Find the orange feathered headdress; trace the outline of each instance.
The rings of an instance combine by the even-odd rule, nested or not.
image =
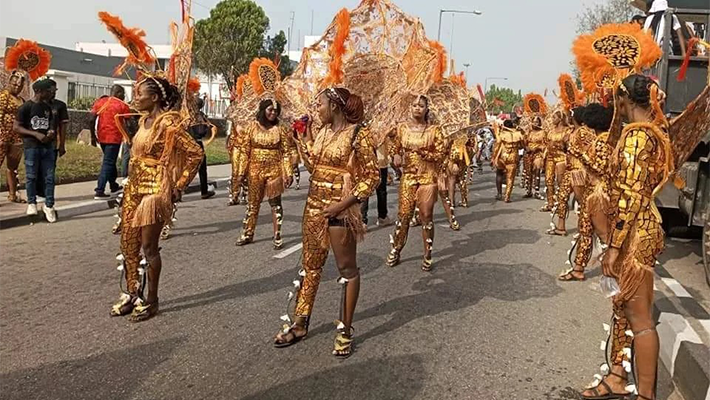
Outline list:
[[[188,93],[198,93],[201,87],[201,83],[197,77],[192,77],[188,80],[187,87]]]
[[[460,73],[452,75],[449,78],[451,81],[453,83],[464,88],[467,88],[467,82],[463,72],[460,72]]]
[[[546,114],[548,109],[547,105],[544,99],[541,95],[533,93],[528,93],[524,98],[524,109],[525,113],[538,114]]]
[[[437,53],[437,63],[434,72],[434,82],[437,83],[441,82],[443,80],[443,76],[446,70],[447,64],[447,57],[446,52],[443,46],[438,42],[430,39],[429,44]]]
[[[257,95],[261,95],[267,92],[274,92],[278,83],[280,82],[280,74],[275,64],[271,60],[264,58],[256,58],[250,63],[249,70],[249,77],[254,91]]]
[[[127,50],[129,54],[124,63],[116,69],[115,73],[120,74],[128,64],[138,67],[144,67],[155,62],[156,58],[152,55],[150,46],[144,41],[145,33],[142,29],[136,28],[129,28],[125,26],[119,17],[113,15],[103,11],[98,13],[99,19],[105,24],[107,28],[117,39],[122,46]]]
[[[619,81],[632,72],[640,73],[642,69],[652,66],[662,55],[661,50],[651,35],[636,24],[624,23],[626,24],[606,24],[596,29],[593,33],[580,35],[574,42],[572,50],[575,56],[585,90],[591,92],[608,86],[611,80],[617,86]]]
[[[575,82],[572,77],[568,74],[561,74],[558,79],[558,82],[560,90],[560,98],[566,110],[569,110],[580,104],[583,95],[580,92]]]
[[[23,39],[19,39],[12,47],[8,49],[5,55],[5,67],[8,71],[18,69],[27,72],[33,81],[46,74],[49,69],[51,61],[51,53],[39,46],[36,42]]]
[[[328,74],[320,85],[326,87],[338,84],[343,82],[344,78],[343,63],[342,59],[346,49],[345,44],[350,32],[350,15],[347,9],[343,8],[338,13],[335,18],[336,29],[336,33],[332,43],[329,48],[330,63],[328,69]]]

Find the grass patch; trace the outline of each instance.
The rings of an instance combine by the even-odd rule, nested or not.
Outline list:
[[[102,153],[100,148],[90,146],[80,145],[70,139],[66,145],[67,149],[67,153],[57,161],[56,180],[57,184],[85,181],[89,181],[97,179],[101,167],[102,159]],[[226,138],[222,137],[218,137],[206,148],[208,165],[212,165],[229,163],[229,155],[225,147]],[[4,164],[0,170],[0,190],[6,190],[6,172],[7,168]],[[24,157],[19,168],[19,178],[21,186],[24,186],[25,176]],[[120,159],[117,164],[120,170]]]

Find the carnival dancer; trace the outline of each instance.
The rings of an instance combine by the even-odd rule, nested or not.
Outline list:
[[[501,200],[510,203],[520,158],[519,150],[523,148],[524,144],[524,137],[519,131],[515,129],[511,120],[504,120],[503,129],[498,132],[498,127],[494,124],[494,131],[496,134],[495,145],[491,162],[492,167],[496,170],[496,187],[497,191],[496,200]],[[505,181],[506,189],[504,196],[502,193],[502,187]]]
[[[555,212],[557,220],[552,228],[545,232],[549,235],[567,236],[566,221],[569,211],[569,200],[574,188],[573,177],[573,173],[579,174],[579,170],[582,166],[581,162],[572,155],[572,147],[580,135],[578,131],[583,129],[582,123],[585,107],[581,106],[573,109],[572,114],[573,127],[565,137],[565,147],[566,151],[565,158],[565,171],[557,195]],[[584,181],[582,174],[581,184],[578,188],[579,196],[582,197]],[[579,175],[577,175],[579,185]]]
[[[525,198],[529,198],[533,197],[540,198],[540,189],[541,173],[544,167],[545,151],[546,144],[545,139],[546,134],[542,129],[542,119],[539,115],[533,118],[532,129],[527,135],[525,145],[525,152],[528,162],[524,164],[527,170],[526,176],[528,177],[526,184],[527,184]]]
[[[607,233],[606,218],[599,199],[593,200],[591,196],[605,196],[608,191],[608,181],[610,177],[606,170],[611,149],[608,144],[609,130],[612,120],[614,111],[613,107],[606,107],[598,103],[587,104],[584,114],[584,125],[594,130],[596,134],[596,139],[590,148],[583,153],[579,154],[579,159],[584,166],[586,183],[584,188],[578,221],[578,234],[571,251],[577,250],[571,268],[561,273],[558,279],[564,281],[585,281],[585,270],[592,256],[594,232],[602,242],[607,243]]]
[[[391,241],[392,248],[387,258],[387,265],[393,267],[400,263],[400,252],[406,244],[410,222],[417,207],[422,226],[422,234],[424,245],[424,257],[421,268],[428,272],[432,267],[432,254],[434,236],[433,209],[437,197],[438,179],[442,162],[446,154],[446,141],[439,126],[429,122],[429,98],[420,94],[411,105],[411,120],[401,124],[389,134],[390,142],[390,155],[396,168],[401,167],[403,172],[400,180],[398,218]]]
[[[570,129],[567,123],[567,117],[562,110],[556,110],[551,117],[551,129],[546,132],[545,169],[546,199],[546,203],[540,210],[544,212],[549,212],[553,210],[556,204],[557,194],[561,186],[566,167],[565,142]],[[563,225],[562,230],[565,230]]]
[[[181,193],[194,178],[205,153],[186,130],[191,120],[191,106],[186,98],[191,67],[194,23],[190,17],[189,1],[184,16],[171,59],[171,70],[167,73],[156,69],[156,58],[152,50],[143,40],[144,32],[136,28],[127,28],[119,18],[105,12],[99,12],[99,18],[127,50],[129,55],[118,69],[119,73],[132,65],[142,76],[135,86],[133,102],[134,107],[141,115],[138,131],[131,141],[124,130],[124,140],[131,142],[131,153],[128,182],[124,185],[124,196],[122,202],[121,253],[117,258],[127,287],[109,313],[113,316],[129,315],[130,322],[140,322],[155,316],[159,310],[159,281],[162,265],[159,243],[162,228],[170,219],[174,209],[174,203],[181,197]],[[144,257],[141,261],[141,249]],[[124,124],[118,123],[119,129]]]
[[[450,191],[449,195],[452,200],[453,204],[459,205],[465,208],[469,207],[468,196],[468,182],[472,181],[473,169],[472,161],[475,157],[478,146],[475,130],[465,130],[452,140],[452,145],[449,158],[452,163],[458,166],[459,174],[454,180],[454,184],[450,187]],[[455,197],[455,188],[458,187],[461,194],[461,202],[456,204]]]
[[[237,148],[238,139],[240,134],[238,127],[233,123],[231,131],[226,143],[226,147],[229,154],[231,169],[231,178],[229,188],[229,199],[228,206],[239,205],[247,205],[248,183],[244,177],[241,181],[238,180],[237,169],[238,171],[240,153]]]
[[[6,177],[8,188],[8,200],[17,203],[22,203],[26,202],[18,195],[18,168],[23,155],[22,140],[18,134],[14,131],[13,126],[18,110],[24,101],[19,95],[22,90],[26,80],[24,75],[20,70],[15,70],[11,72],[7,87],[0,91],[0,165],[7,161]]]
[[[240,158],[243,152],[239,151],[238,144],[244,142],[244,138],[245,128],[253,122],[258,106],[259,100],[255,93],[251,78],[249,74],[243,74],[238,77],[235,86],[235,90],[234,99],[227,110],[227,116],[231,123],[231,131],[226,144],[230,156],[231,170],[231,180],[229,188],[229,199],[228,206],[237,205],[248,205],[248,181],[247,176],[240,177],[237,172],[240,164]]]
[[[250,66],[250,75],[256,95],[263,99],[259,103],[256,119],[247,126],[236,147],[240,153],[237,174],[237,183],[246,176],[249,185],[248,198],[242,233],[235,245],[240,246],[252,243],[261,202],[266,195],[271,207],[273,226],[273,249],[281,249],[283,245],[281,230],[283,219],[283,211],[281,196],[284,190],[292,184],[293,170],[292,160],[295,150],[287,128],[279,123],[279,116],[281,112],[281,105],[275,98],[276,85],[279,81],[278,69],[274,63],[262,58],[253,60]]]
[[[310,186],[303,217],[303,240],[302,267],[297,285],[295,314],[293,318],[287,315],[281,318],[288,322],[276,336],[273,344],[277,347],[286,347],[298,342],[306,336],[313,307],[323,268],[330,248],[333,249],[340,275],[338,281],[343,287],[341,310],[333,352],[336,357],[349,357],[352,353],[352,322],[360,287],[360,276],[356,261],[357,243],[364,235],[359,204],[368,198],[379,182],[379,174],[374,150],[375,146],[368,128],[361,125],[364,109],[362,100],[345,88],[330,88],[324,90],[318,97],[318,115],[323,125],[315,135],[311,129],[313,118],[308,118],[304,131],[298,134],[297,144],[301,158],[311,175]]]

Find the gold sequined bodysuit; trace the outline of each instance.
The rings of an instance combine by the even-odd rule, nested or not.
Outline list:
[[[647,274],[652,273],[658,254],[664,249],[664,235],[661,225],[660,214],[654,202],[656,192],[664,182],[671,164],[670,157],[670,145],[667,134],[651,123],[631,123],[624,128],[610,160],[610,205],[611,209],[609,243],[611,247],[620,248],[620,252],[612,272],[620,285],[620,293],[613,298],[614,322],[612,338],[612,360],[616,365],[627,359],[623,349],[631,347],[632,338],[624,333],[631,329],[624,312],[626,302],[632,298]]]
[[[13,129],[13,124],[16,118],[17,111],[22,104],[22,100],[18,97],[13,95],[7,90],[2,90],[0,93],[0,164],[2,166],[7,156],[8,160],[8,164],[16,165],[21,157],[22,153],[21,148],[22,141],[20,137]],[[12,163],[9,161],[12,157]]]
[[[541,130],[531,130],[527,136],[525,166],[527,179],[526,184],[527,194],[532,195],[534,185],[535,192],[539,192],[540,186],[539,182],[540,178],[540,174],[544,165],[545,150],[546,144],[545,142],[546,136],[545,132]]]
[[[553,209],[559,188],[563,185],[557,178],[557,165],[562,164],[566,162],[565,145],[566,138],[570,131],[568,128],[554,129],[547,133],[546,144],[545,173],[546,195],[546,207],[549,211]],[[554,187],[557,180],[557,189]]]
[[[125,271],[129,295],[138,295],[140,288],[138,268],[140,259],[141,241],[141,227],[150,225],[167,223],[172,215],[173,205],[171,197],[174,189],[182,191],[193,179],[202,161],[203,151],[196,141],[180,125],[181,116],[176,112],[167,112],[157,117],[150,128],[145,127],[145,117],[141,118],[138,131],[133,139],[131,154],[128,183],[124,186],[124,197],[122,202],[121,235],[121,250],[125,260]]]
[[[278,125],[266,130],[259,122],[253,121],[238,138],[235,149],[238,153],[236,174],[240,177],[246,176],[248,183],[248,203],[245,216],[242,237],[253,237],[261,202],[265,195],[269,200],[273,200],[280,197],[284,190],[284,179],[291,176],[292,172],[291,159],[295,150],[292,140],[289,138],[287,129],[283,126]],[[272,209],[277,207],[276,214],[282,213],[280,201],[271,201]]]
[[[519,151],[524,146],[524,139],[521,133],[517,131],[502,130],[496,140],[493,159],[493,164],[495,168],[505,173],[506,179],[506,191],[504,197],[505,202],[509,202],[512,192],[520,158]]]
[[[297,142],[304,164],[311,174],[310,185],[302,222],[303,258],[302,263],[304,274],[297,297],[295,315],[299,317],[307,317],[311,314],[322,272],[328,254],[329,244],[328,226],[345,226],[350,232],[349,238],[353,240],[363,237],[364,231],[361,220],[359,204],[352,206],[336,218],[328,219],[323,216],[324,209],[352,195],[360,201],[367,199],[379,182],[379,172],[370,131],[366,127],[351,126],[346,129],[334,132],[328,127],[320,130],[312,144],[301,141]]]
[[[447,153],[446,142],[442,131],[438,125],[428,125],[423,130],[414,130],[408,124],[403,123],[390,133],[390,156],[399,156],[403,158],[402,175],[400,179],[398,216],[392,240],[392,253],[398,254],[406,244],[409,226],[409,222],[414,214],[415,208],[419,203],[436,202],[438,178]],[[423,236],[425,248],[431,250],[433,243],[433,225],[430,221],[423,225]]]

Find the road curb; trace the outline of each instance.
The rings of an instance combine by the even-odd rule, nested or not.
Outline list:
[[[685,400],[710,400],[710,362],[710,349],[701,339],[697,333],[669,298],[662,291],[655,291],[654,317],[657,322],[657,330],[660,341],[659,357],[671,375],[674,382]]]
[[[114,208],[116,207],[117,202],[114,198],[106,201],[102,200],[89,200],[64,206],[60,206],[56,207],[58,222],[78,216]],[[23,214],[10,216],[0,220],[0,230],[46,221],[41,209],[37,216],[30,216]],[[222,188],[227,186],[230,182],[230,178],[218,178],[207,183],[214,188]],[[200,192],[199,184],[193,184],[187,187],[184,193],[188,194]]]

